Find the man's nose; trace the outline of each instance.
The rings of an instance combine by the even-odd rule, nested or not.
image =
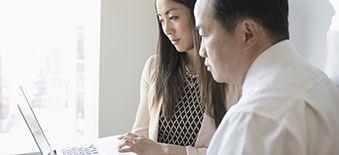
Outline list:
[[[202,38],[200,47],[199,51],[199,55],[204,58],[207,57],[205,48],[203,39]]]

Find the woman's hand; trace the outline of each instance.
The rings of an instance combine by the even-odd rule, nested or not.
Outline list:
[[[129,152],[133,152],[139,155],[159,155],[166,154],[167,147],[166,149],[166,147],[167,145],[160,143],[154,141],[141,135],[139,135],[132,133],[128,133],[124,135],[123,135],[117,138],[122,141],[119,143],[117,148],[120,153]]]

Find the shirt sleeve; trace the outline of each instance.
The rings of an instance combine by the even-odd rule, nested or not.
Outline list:
[[[190,146],[186,146],[186,151],[187,155],[206,155],[206,149],[208,148],[198,148]]]
[[[207,152],[208,155],[227,155],[225,154],[240,155],[248,154],[255,155],[284,155],[303,154],[302,147],[298,141],[298,135],[293,134],[290,129],[282,125],[277,123],[273,120],[251,113],[241,112],[243,113],[234,113],[228,116],[227,117],[218,129],[214,136],[210,145]]]
[[[149,106],[148,99],[151,82],[152,64],[154,62],[155,56],[151,56],[147,61],[144,67],[142,74],[140,85],[140,100],[139,105],[132,130],[133,133],[140,134],[146,137],[149,137],[148,133],[149,129]]]

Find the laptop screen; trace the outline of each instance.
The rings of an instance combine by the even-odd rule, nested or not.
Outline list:
[[[46,153],[46,155],[50,153],[50,146],[37,120],[32,108],[29,103],[27,98],[24,93],[23,89],[20,87],[21,90],[24,97],[26,101],[25,101],[22,103],[18,103],[18,106],[21,113],[25,121],[39,148],[42,154],[45,155]]]

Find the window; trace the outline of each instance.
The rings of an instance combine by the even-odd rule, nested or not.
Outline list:
[[[310,63],[324,71],[329,77],[339,75],[339,71],[337,67],[339,64],[339,44],[338,46],[339,38],[339,0],[293,0],[289,1],[290,9],[290,13],[289,17],[290,27],[291,40],[294,44],[300,54],[306,58]]]
[[[23,0],[5,1],[0,0],[0,43],[0,144],[8,144],[8,138],[15,139],[13,136],[24,134],[29,134],[28,130],[16,106],[17,102],[24,102],[18,85],[22,86],[44,130],[51,133],[49,138],[52,140],[57,128],[57,135],[66,135],[70,132],[74,132],[87,138],[96,138],[98,134],[97,115],[98,108],[99,46],[100,0],[63,0],[53,1],[35,0],[27,1]],[[5,146],[1,145],[2,151]]]
[[[338,70],[339,62],[339,17],[339,1],[337,0],[330,0],[330,2],[332,5],[335,12],[334,16],[332,18],[330,27],[328,32],[327,33],[327,44],[328,50],[326,67],[325,70],[327,74],[331,77],[339,75],[339,68]]]

